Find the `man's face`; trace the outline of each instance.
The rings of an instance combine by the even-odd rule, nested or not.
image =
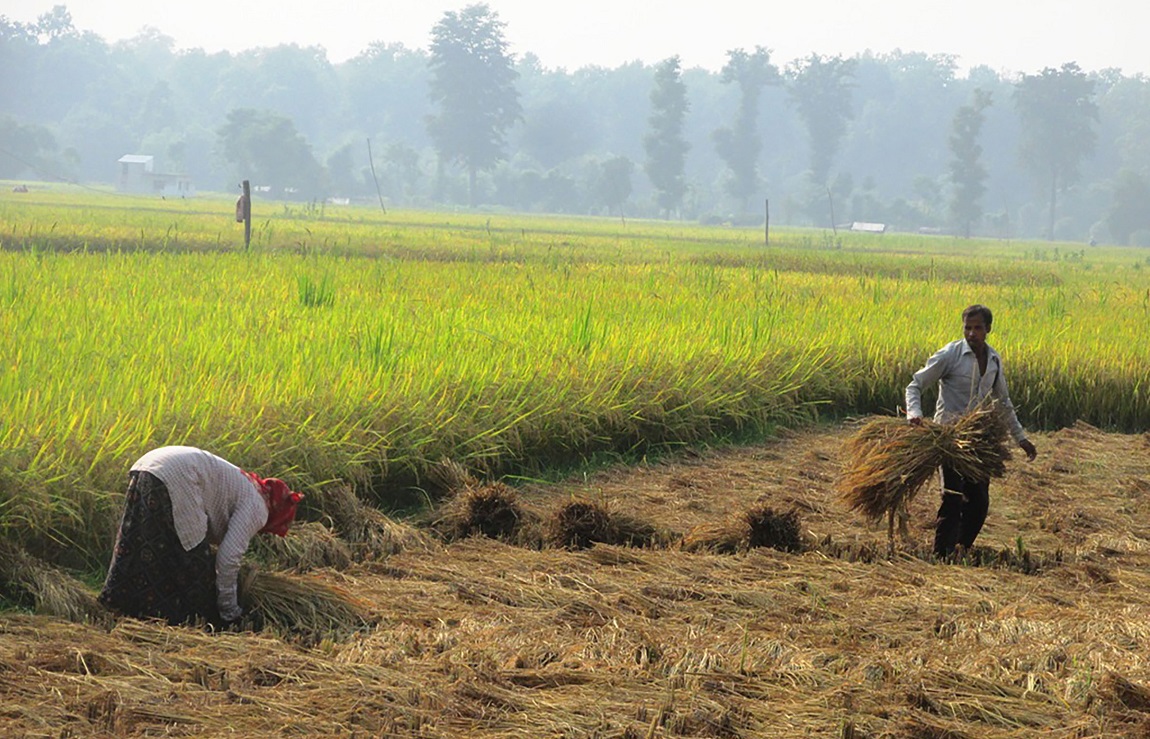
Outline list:
[[[989,331],[985,324],[983,316],[979,314],[974,314],[967,317],[964,321],[964,337],[969,346],[976,352],[981,352],[985,345],[987,335]]]

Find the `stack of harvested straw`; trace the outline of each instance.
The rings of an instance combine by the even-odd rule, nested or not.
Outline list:
[[[543,523],[543,542],[549,546],[575,550],[587,549],[596,544],[643,547],[652,545],[670,538],[650,524],[633,516],[593,501],[581,500],[572,500],[556,509]]]
[[[0,593],[15,601],[31,605],[37,613],[57,616],[73,621],[101,621],[108,618],[109,614],[85,585],[67,573],[29,554],[22,548],[12,542],[0,541]]]
[[[347,544],[333,533],[329,528],[318,522],[306,522],[293,525],[287,537],[269,536],[256,537],[252,543],[251,551],[258,558],[277,567],[302,572],[321,567],[346,568],[352,563],[352,554]]]
[[[512,540],[531,516],[520,506],[515,490],[501,481],[487,484],[468,483],[440,508],[437,519],[432,523],[433,528],[442,533],[447,540],[452,541],[476,535],[503,540]]]
[[[793,510],[780,514],[766,504],[757,504],[748,509],[719,522],[699,524],[691,529],[682,539],[681,546],[685,551],[727,554],[741,553],[757,547],[773,548],[781,551],[796,552],[804,548],[799,515]]]
[[[843,500],[851,509],[860,511],[875,523],[887,514],[893,527],[894,517],[903,513],[926,481],[944,464],[968,479],[983,480],[1004,475],[1006,460],[1010,459],[1009,432],[997,402],[986,402],[951,424],[939,424],[924,418],[922,425],[912,425],[902,418],[882,417],[871,419],[846,443],[851,457],[839,485]]]

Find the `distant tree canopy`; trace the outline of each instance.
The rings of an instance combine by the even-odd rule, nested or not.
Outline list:
[[[758,129],[759,111],[762,88],[781,80],[778,70],[770,62],[770,51],[760,46],[750,53],[738,48],[728,52],[728,60],[721,72],[720,80],[725,84],[734,82],[739,87],[740,95],[739,107],[732,126],[717,128],[713,134],[716,152],[725,163],[730,173],[724,184],[726,192],[736,199],[744,213],[748,210],[749,200],[759,188],[758,160],[762,149],[762,138]]]
[[[1127,171],[1150,183],[1150,77],[1109,70],[1084,72],[1073,63],[1022,78],[981,65],[960,75],[953,56],[909,51],[787,60],[781,84],[765,46],[730,50],[722,71],[634,61],[613,67],[548,68],[529,51],[513,62],[504,39],[504,25],[483,5],[445,14],[434,30],[435,51],[379,42],[343,63],[332,63],[322,48],[285,44],[233,53],[181,48],[156,28],[112,44],[76,26],[66,7],[58,6],[31,23],[0,17],[0,120],[5,120],[0,165],[12,176],[115,183],[123,154],[154,154],[158,169],[190,175],[200,190],[233,190],[237,179],[299,180],[290,197],[330,195],[376,201],[372,163],[383,195],[399,205],[488,204],[510,209],[691,217],[723,220],[761,195],[770,198],[775,224],[827,225],[830,201],[840,219],[882,221],[899,230],[948,225],[956,234],[979,228],[1005,236],[1079,238],[1125,232],[1126,213],[1149,209]],[[230,131],[233,140],[256,134],[290,142],[278,163],[250,155],[261,143],[247,140],[233,159],[217,136],[237,110],[258,111],[248,133]],[[976,89],[993,97],[973,130]],[[1066,97],[1042,92],[1048,82],[1068,85]],[[666,99],[652,100],[654,78],[660,77]],[[1131,244],[1148,240],[1140,226],[1127,236]],[[290,121],[291,128],[268,125],[267,114]]]
[[[1140,174],[1128,169],[1120,172],[1114,184],[1114,192],[1113,203],[1106,215],[1105,222],[1112,238],[1119,244],[1129,244],[1134,234],[1139,231],[1150,232],[1150,185]],[[1137,244],[1145,247],[1150,244]]]
[[[305,198],[313,198],[323,191],[325,172],[314,157],[311,147],[303,136],[298,133],[291,119],[273,112],[242,108],[229,112],[226,123],[218,130],[218,154],[229,162],[236,179],[251,179],[256,184],[270,186],[273,193],[281,195],[294,191]]]
[[[656,203],[667,219],[682,207],[686,189],[684,178],[684,167],[686,155],[690,147],[683,137],[684,119],[689,108],[685,85],[681,78],[680,60],[677,55],[665,60],[656,67],[653,87],[650,93],[651,111],[649,118],[649,131],[644,138],[644,147],[647,155],[645,170],[656,191]]]
[[[598,202],[607,207],[610,212],[622,215],[624,206],[632,192],[632,177],[634,169],[634,163],[626,157],[619,156],[609,159],[602,163],[595,184]]]
[[[1095,83],[1072,61],[1058,69],[1048,68],[1035,75],[1024,75],[1014,89],[1014,99],[1022,124],[1022,130],[1019,150],[1022,163],[1037,179],[1048,187],[1049,216],[1047,238],[1054,239],[1058,192],[1078,179],[1081,161],[1094,150],[1097,136],[1092,126],[1098,119],[1098,106],[1093,100]]]
[[[970,238],[973,224],[982,217],[981,199],[986,190],[985,183],[987,172],[981,161],[982,148],[979,137],[985,118],[985,110],[992,104],[992,97],[990,93],[981,89],[975,89],[972,102],[959,108],[955,115],[949,140],[949,145],[952,156],[950,167],[950,181],[952,188],[952,195],[949,206],[950,218],[957,231]]]
[[[428,120],[428,131],[442,159],[461,164],[467,170],[469,201],[473,207],[476,203],[476,179],[478,171],[487,170],[503,158],[507,130],[520,119],[522,111],[514,81],[518,77],[503,34],[504,24],[486,4],[469,5],[460,12],[448,11],[433,29],[429,66],[432,73],[429,92],[431,100],[439,106],[439,113]]]
[[[831,166],[847,128],[847,123],[852,115],[851,90],[856,61],[840,57],[823,57],[817,54],[812,54],[804,59],[792,63],[787,69],[788,88],[792,100],[807,130],[810,147],[810,173],[815,184],[822,185],[827,182]]]
[[[53,164],[52,158],[58,148],[54,137],[48,128],[35,124],[21,124],[12,116],[0,115],[0,178],[11,179],[30,176],[39,179],[55,179],[58,175],[53,172],[59,168]]]

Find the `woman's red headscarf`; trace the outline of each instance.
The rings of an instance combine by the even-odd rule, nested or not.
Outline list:
[[[303,499],[303,494],[291,491],[285,482],[277,478],[261,478],[251,472],[245,472],[256,486],[268,507],[268,517],[266,525],[259,531],[263,533],[269,533],[284,537],[295,518],[298,502]]]

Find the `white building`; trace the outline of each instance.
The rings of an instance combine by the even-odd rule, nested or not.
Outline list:
[[[122,192],[179,197],[186,197],[195,194],[195,186],[187,175],[154,172],[154,156],[130,154],[121,157],[118,161],[120,170],[117,189]]]

